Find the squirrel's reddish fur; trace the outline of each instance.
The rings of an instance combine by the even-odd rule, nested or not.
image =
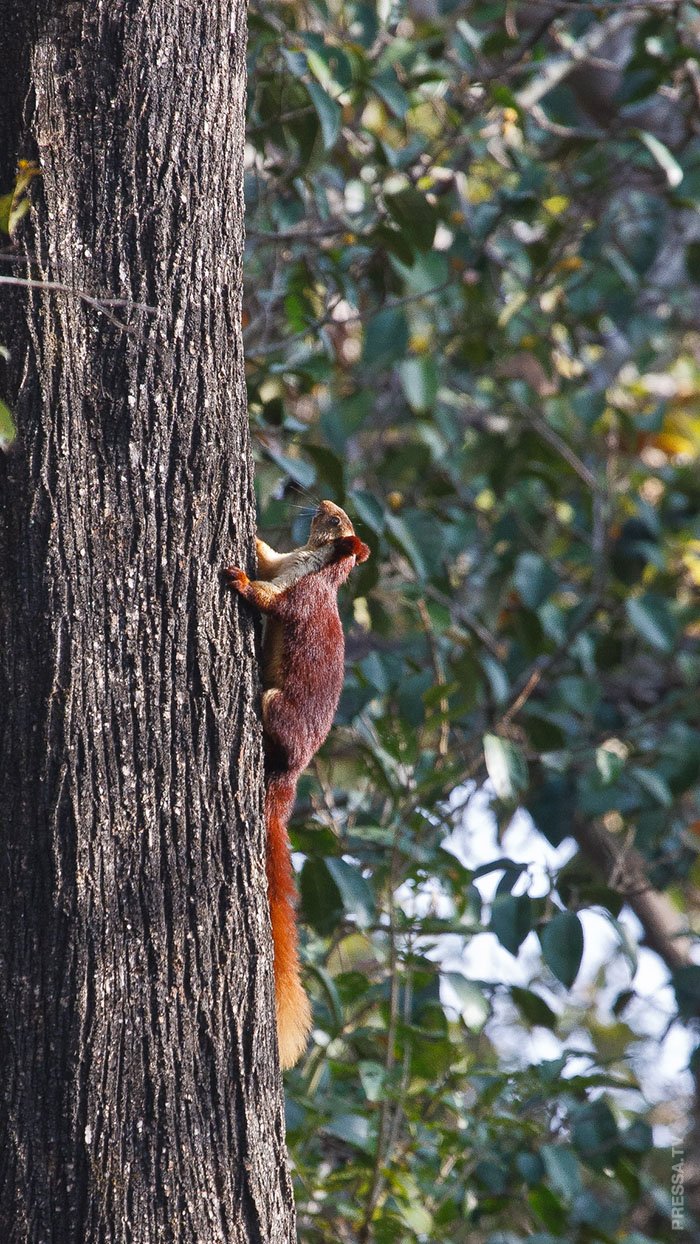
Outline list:
[[[257,542],[259,578],[252,582],[243,571],[232,566],[224,572],[229,585],[268,616],[263,655],[263,693],[262,710],[266,749],[266,779],[267,879],[274,947],[278,1038],[282,1067],[292,1066],[304,1050],[311,1025],[310,1004],[301,982],[295,909],[296,894],[287,829],[293,806],[298,778],[329,733],[342,688],[344,673],[344,638],[337,605],[337,592],[357,562],[366,560],[370,549],[357,538],[345,512],[326,500],[317,508],[307,545],[288,554],[278,554],[262,541]]]

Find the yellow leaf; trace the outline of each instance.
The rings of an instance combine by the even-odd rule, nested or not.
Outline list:
[[[528,293],[525,291],[521,291],[509,297],[507,302],[501,311],[498,318],[498,323],[499,327],[505,327],[513,316],[517,314],[526,303],[528,299]]]
[[[555,271],[566,272],[573,272],[578,271],[584,266],[584,261],[580,256],[572,255],[559,260],[555,265]]]
[[[700,587],[700,539],[689,540],[686,545],[681,559],[692,581],[696,586]]]
[[[0,233],[9,234],[9,219],[13,196],[13,192],[0,197]]]
[[[0,197],[0,232],[11,236],[20,220],[27,214],[30,205],[27,195],[28,188],[33,178],[41,174],[41,168],[33,162],[21,160],[18,165],[18,172],[13,189],[9,194]]]
[[[485,202],[489,202],[493,196],[493,189],[490,183],[477,177],[472,176],[468,179],[466,195],[468,202],[472,204],[479,204]]]
[[[0,401],[0,450],[6,452],[11,448],[16,436],[16,429],[12,414],[9,408],[4,402]]]
[[[416,354],[425,354],[430,350],[431,340],[428,334],[417,332],[410,337],[409,346],[411,353]]]
[[[650,439],[650,443],[669,456],[682,456],[696,458],[700,456],[700,417],[678,408],[673,408],[666,413],[661,431]]]
[[[563,195],[555,195],[543,201],[543,208],[551,215],[556,217],[560,215],[566,210],[569,205],[570,201],[568,197]]]
[[[383,105],[376,99],[370,99],[366,105],[363,111],[361,119],[361,125],[371,133],[381,136],[387,127],[387,114]]]
[[[474,499],[474,504],[476,508],[484,512],[492,510],[495,504],[496,500],[495,494],[492,490],[487,488],[482,490]]]

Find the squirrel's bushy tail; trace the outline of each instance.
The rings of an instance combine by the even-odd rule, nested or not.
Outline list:
[[[267,835],[267,879],[274,948],[274,967],[279,1050],[282,1069],[293,1066],[305,1049],[311,1027],[311,1013],[309,1001],[301,982],[297,926],[295,910],[296,894],[287,828],[295,797],[296,779],[288,773],[273,773],[268,776],[265,800],[265,815]]]

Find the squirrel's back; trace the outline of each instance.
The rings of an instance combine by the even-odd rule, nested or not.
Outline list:
[[[342,689],[344,673],[344,638],[336,600],[336,587],[325,581],[326,572],[322,571],[301,580],[288,590],[284,620],[275,622],[268,632],[265,671],[274,670],[269,682],[280,691],[269,701],[267,730],[284,754],[287,769],[297,773],[304,769],[326,738],[333,720]]]

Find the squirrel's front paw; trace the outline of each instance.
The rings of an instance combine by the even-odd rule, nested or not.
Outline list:
[[[248,587],[250,582],[249,578],[243,570],[237,567],[225,567],[222,572],[225,583],[230,589],[238,591],[240,593],[244,593]]]

